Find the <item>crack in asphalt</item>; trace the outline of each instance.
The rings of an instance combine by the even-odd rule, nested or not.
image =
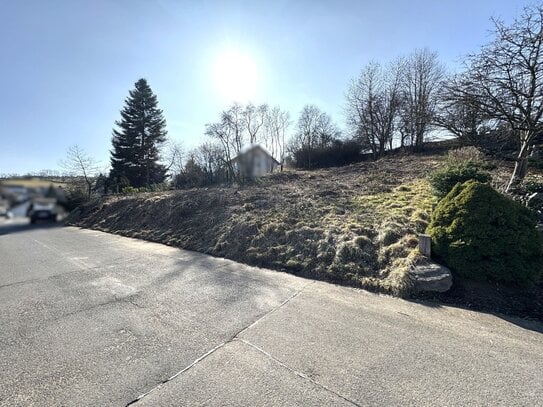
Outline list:
[[[256,320],[244,327],[237,332],[227,340],[219,344],[196,359],[190,364],[172,376],[160,382],[150,389],[125,405],[127,407],[133,405],[141,400],[145,397],[165,384],[173,380],[193,367],[221,348],[234,341],[239,340],[243,341],[239,336],[256,325],[263,320],[288,303],[299,295],[310,285],[315,283],[317,281],[310,281],[282,302],[270,310],[257,317]],[[289,370],[295,371],[294,370],[289,368]]]
[[[7,287],[37,283],[46,282],[50,281],[66,276],[77,273],[98,270],[105,267],[102,264],[97,266],[92,266],[84,268],[80,268],[63,272],[62,273],[54,274],[44,278],[38,278],[19,281],[14,282],[0,285],[0,289],[7,288]],[[122,265],[126,262],[120,261],[119,262],[113,263],[106,265],[106,267]]]
[[[333,390],[319,382],[313,379],[307,375],[287,365],[287,364],[261,348],[245,339],[239,338],[235,338],[234,340],[245,344],[253,348],[286,369],[300,377],[331,393],[353,405],[361,407],[361,405],[350,399]]]

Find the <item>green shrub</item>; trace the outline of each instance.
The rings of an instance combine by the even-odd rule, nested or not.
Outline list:
[[[67,189],[66,200],[63,204],[64,208],[69,212],[73,211],[75,209],[81,205],[89,201],[88,193],[83,188],[71,188]]]
[[[139,187],[127,186],[123,187],[121,191],[122,194],[130,194],[150,192],[163,192],[168,190],[169,186],[165,183],[160,183],[162,184],[151,184],[151,185],[146,187],[146,186]]]
[[[466,161],[462,162],[449,164],[446,166],[433,172],[430,176],[430,180],[429,180],[435,195],[440,199],[441,199],[450,192],[457,183],[462,183],[471,180],[477,181],[483,183],[489,182],[491,178],[490,174],[481,170],[477,164],[471,161]]]
[[[460,276],[476,280],[496,281],[524,285],[534,285],[541,276],[543,265],[543,238],[536,228],[533,216],[528,209],[495,191],[490,185],[469,181],[463,184],[459,184],[437,205],[427,231],[432,236],[433,252]]]
[[[125,186],[127,187],[123,187],[121,192],[123,193],[121,194],[131,194],[138,193],[140,189],[132,186]]]
[[[543,159],[539,158],[530,158],[528,164],[529,168],[538,169],[543,170]]]

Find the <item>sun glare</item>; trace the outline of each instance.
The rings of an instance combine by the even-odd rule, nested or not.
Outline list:
[[[213,70],[215,85],[221,97],[228,102],[246,102],[255,96],[257,88],[258,76],[258,71],[256,63],[248,54],[236,49],[226,49],[217,56],[213,66]]]

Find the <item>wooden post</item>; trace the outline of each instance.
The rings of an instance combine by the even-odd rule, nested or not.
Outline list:
[[[419,250],[422,255],[429,258],[431,257],[431,237],[428,235],[424,234],[420,234],[418,237],[419,241]]]

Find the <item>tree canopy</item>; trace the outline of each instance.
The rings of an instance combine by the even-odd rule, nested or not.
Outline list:
[[[145,79],[139,79],[135,84],[135,88],[129,91],[129,95],[125,101],[125,105],[121,112],[121,120],[116,122],[117,129],[113,130],[111,158],[111,176],[117,185],[127,181],[130,186],[139,187],[160,183],[165,180],[166,170],[160,162],[160,147],[166,140],[166,122],[163,116],[163,112],[158,107],[157,98]]]

